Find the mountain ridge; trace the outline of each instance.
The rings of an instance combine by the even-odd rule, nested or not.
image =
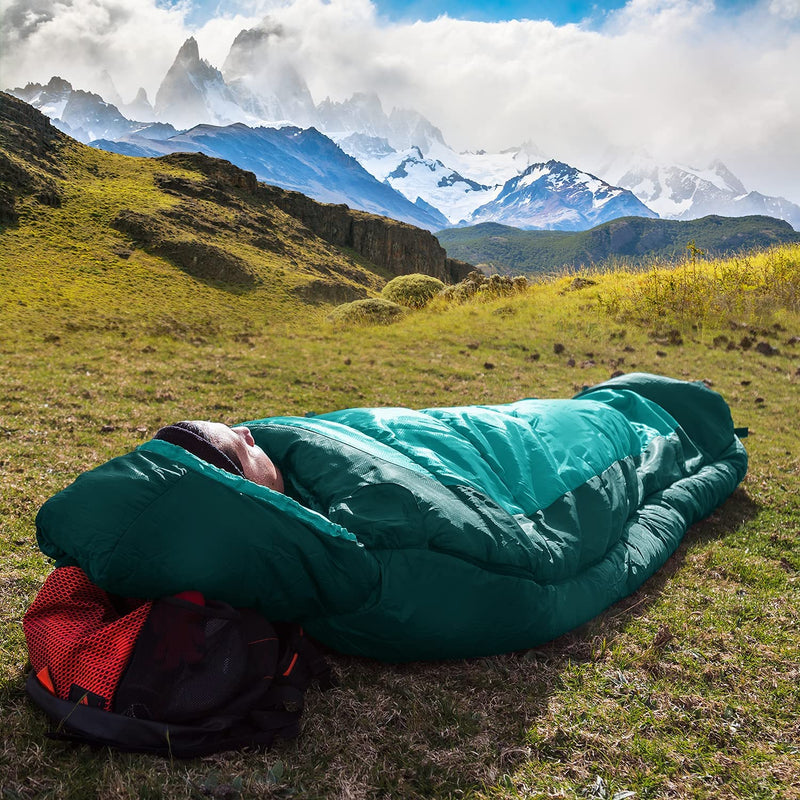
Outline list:
[[[18,99],[0,92],[0,208],[7,279],[20,284],[22,294],[41,295],[43,285],[59,294],[68,286],[68,297],[82,297],[78,286],[104,285],[102,317],[112,313],[129,317],[137,308],[140,284],[163,284],[163,291],[188,293],[237,308],[253,302],[279,307],[298,300],[314,303],[344,302],[377,293],[390,277],[415,271],[456,282],[474,268],[449,259],[434,236],[427,231],[378,216],[326,204],[257,182],[255,175],[228,162],[197,153],[175,154],[156,159],[131,159],[85,146],[55,128],[45,116]],[[64,314],[69,315],[69,302],[65,300]]]
[[[122,111],[187,129],[199,124],[260,126],[313,128],[337,142],[380,182],[385,181],[410,203],[404,213],[346,199],[314,195],[322,201],[343,201],[371,212],[384,213],[433,229],[448,224],[470,224],[491,220],[533,229],[580,230],[611,218],[633,214],[648,216],[651,211],[665,218],[692,219],[711,214],[734,216],[764,214],[788,221],[800,230],[800,206],[785,199],[747,190],[723,165],[715,163],[705,170],[672,166],[657,169],[610,164],[590,172],[570,166],[618,190],[613,198],[607,188],[595,197],[565,202],[565,193],[528,190],[515,200],[507,197],[525,169],[548,158],[527,143],[518,149],[526,155],[517,162],[508,158],[505,168],[488,180],[478,154],[457,154],[449,148],[440,129],[415,110],[395,108],[386,114],[377,93],[356,92],[345,100],[326,99],[316,105],[292,50],[296,44],[282,27],[265,19],[258,27],[239,31],[220,70],[201,57],[196,40],[190,36],[180,47],[157,92],[154,110],[141,92],[131,104],[118,107],[99,96],[75,90],[69,102],[56,101],[45,106],[64,131],[82,140],[127,141],[116,149],[134,155],[130,136],[149,136],[147,121],[128,120]],[[452,178],[449,186],[423,179],[424,169],[438,163],[441,174]],[[388,151],[362,152],[352,137],[363,137],[384,143]],[[396,174],[414,147],[420,154],[412,170]],[[23,89],[11,90],[32,103],[31,83]],[[118,95],[108,74],[104,83],[113,100]],[[314,192],[311,187],[285,184],[286,189]],[[389,206],[404,205],[397,197]],[[263,172],[264,180],[275,180]],[[621,196],[624,189],[633,195]]]
[[[687,246],[691,243],[697,253],[710,256],[727,256],[784,243],[800,242],[800,235],[787,222],[764,216],[726,218],[712,215],[698,220],[665,220],[637,217],[619,218],[581,232],[524,230],[492,222],[482,223],[476,226],[446,229],[436,234],[450,256],[476,263],[483,271],[503,274],[536,273],[601,265],[610,260],[634,267],[652,259],[679,260],[688,257]]]

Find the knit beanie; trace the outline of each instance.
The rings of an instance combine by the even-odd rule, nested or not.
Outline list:
[[[200,427],[191,422],[179,422],[174,424],[163,427],[157,431],[153,438],[163,440],[181,447],[212,465],[238,476],[244,477],[242,466],[234,454],[228,455],[214,445]]]

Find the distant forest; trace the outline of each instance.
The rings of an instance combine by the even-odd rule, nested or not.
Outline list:
[[[655,260],[676,262],[688,257],[709,256],[728,256],[785,243],[800,242],[800,235],[787,222],[765,216],[730,217],[708,216],[700,219],[687,221],[649,219],[641,217],[620,218],[580,232],[524,230],[495,223],[484,223],[474,226],[442,230],[436,234],[449,257],[475,264],[488,274],[544,273],[565,268],[604,267],[612,264],[635,268]]]

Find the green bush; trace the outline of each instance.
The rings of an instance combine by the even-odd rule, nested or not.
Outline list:
[[[427,275],[415,273],[396,277],[388,282],[382,291],[382,297],[397,304],[410,308],[418,309],[427,305],[446,286],[440,279]]]
[[[403,316],[405,312],[404,308],[398,304],[382,298],[366,298],[343,304],[335,308],[327,317],[328,321],[341,325],[374,324],[391,324]]]
[[[513,278],[496,274],[488,277],[478,270],[472,272],[460,283],[444,288],[441,293],[442,298],[455,302],[464,302],[473,298],[488,300],[511,295],[526,290],[529,284],[524,275]]]

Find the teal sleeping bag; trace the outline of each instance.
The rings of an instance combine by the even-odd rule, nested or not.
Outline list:
[[[44,504],[36,518],[39,547],[60,564],[78,564],[96,585],[123,596],[154,597],[195,589],[237,607],[256,607],[271,619],[299,621],[312,635],[338,651],[393,661],[481,656],[535,646],[576,627],[635,590],[667,560],[691,524],[707,515],[728,497],[745,475],[748,460],[723,399],[704,385],[630,373],[589,389],[570,400],[523,400],[512,404],[411,410],[403,408],[350,409],[308,418],[276,417],[246,423],[256,441],[281,468],[288,492],[283,495],[211,466],[176,445],[156,439],[85,474]]]

